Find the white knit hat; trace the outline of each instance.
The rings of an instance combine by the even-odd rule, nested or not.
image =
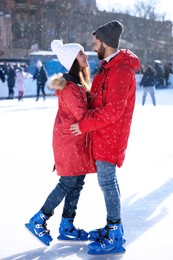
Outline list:
[[[63,44],[64,43],[60,40],[53,40],[51,43],[51,47],[52,51],[56,54],[61,64],[69,71],[71,69],[72,65],[78,54],[84,48],[79,44],[75,43]]]

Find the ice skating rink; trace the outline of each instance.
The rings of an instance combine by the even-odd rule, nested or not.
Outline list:
[[[115,255],[93,256],[87,254],[87,242],[57,242],[58,231],[62,210],[63,203],[57,208],[54,215],[48,222],[48,226],[54,239],[50,247],[46,247],[28,233],[24,225],[41,207],[49,193],[56,185],[58,178],[52,171],[53,162],[52,143],[52,131],[54,120],[57,110],[58,102],[56,96],[48,97],[44,103],[41,97],[37,103],[34,98],[26,98],[21,102],[15,100],[0,100],[0,202],[1,212],[0,217],[1,221],[0,236],[0,259],[20,259],[25,260],[42,259],[51,260],[55,259],[62,260],[102,260],[120,259],[127,260],[173,260],[173,254],[173,151],[173,88],[168,89],[156,90],[156,97],[157,107],[152,106],[149,95],[145,106],[141,106],[142,90],[138,89],[133,121],[126,157],[123,167],[117,170],[121,192],[122,208],[122,218],[125,231],[126,244],[125,245],[126,251],[125,255]],[[86,183],[82,192],[75,221],[75,225],[88,231],[95,228],[99,228],[105,225],[106,213],[102,194],[98,186],[96,174],[86,176]]]

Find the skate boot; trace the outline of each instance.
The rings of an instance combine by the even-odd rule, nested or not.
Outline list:
[[[81,229],[76,229],[74,225],[73,224],[74,219],[72,218],[64,218],[62,217],[61,223],[59,229],[59,234],[58,239],[61,240],[68,240],[79,241],[83,241],[88,240],[88,233],[85,231]]]
[[[122,233],[121,226],[118,224],[108,224],[108,228],[107,232],[103,237],[101,240],[98,240],[89,244],[88,247],[88,254],[97,255],[112,254],[116,254],[125,253],[125,250],[123,246],[122,246],[124,243],[124,239],[122,235]]]
[[[112,224],[107,224],[104,228],[96,229],[89,232],[88,239],[92,241],[95,241],[102,240],[109,230],[109,225],[110,225]],[[116,224],[117,228],[118,227],[122,234],[123,237],[124,233],[123,226],[120,222],[120,224]],[[124,238],[124,242],[125,244],[125,240]]]
[[[51,241],[52,241],[52,238],[49,233],[51,232],[46,228],[46,220],[50,219],[40,210],[37,214],[36,214],[30,219],[29,223],[25,224],[26,228],[37,238],[43,243],[48,246],[49,246]]]

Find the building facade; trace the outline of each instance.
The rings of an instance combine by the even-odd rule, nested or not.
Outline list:
[[[129,48],[139,56],[143,63],[147,63],[155,59],[168,60],[173,59],[173,54],[172,45],[173,41],[172,34],[172,22],[168,21],[154,21],[128,15],[129,14],[102,12],[98,10],[95,0],[41,0],[37,1],[33,0],[1,0],[0,5],[0,41],[1,45],[0,50],[0,58],[5,56],[14,57],[15,55],[20,56],[23,58],[27,56],[30,51],[37,46],[38,49],[45,50],[50,50],[50,44],[53,39],[63,39],[64,42],[80,42],[88,51],[92,50],[92,39],[91,34],[98,26],[111,20],[118,19],[124,24],[125,30],[121,42],[120,47],[125,48]]]

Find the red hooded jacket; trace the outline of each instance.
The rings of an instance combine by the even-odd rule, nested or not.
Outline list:
[[[53,148],[55,164],[56,171],[59,176],[75,176],[90,173],[96,172],[95,163],[93,159],[89,134],[87,133],[77,136],[73,135],[70,130],[70,125],[77,122],[82,119],[84,112],[86,111],[88,106],[87,101],[86,92],[84,88],[78,84],[75,83],[71,80],[67,80],[60,76],[55,78],[51,84],[55,86],[51,88],[56,90],[56,94],[58,97],[58,102],[59,106],[57,114],[55,119],[53,133]]]
[[[105,65],[101,69],[99,73],[94,78],[91,91],[91,110],[87,111],[83,119],[79,121],[79,127],[82,133],[91,132],[93,141],[93,155],[95,160],[107,161],[107,162],[115,164],[119,167],[122,166],[125,156],[125,152],[127,145],[135,102],[136,92],[136,84],[135,71],[140,70],[140,63],[138,57],[129,50],[121,50],[118,54]]]

